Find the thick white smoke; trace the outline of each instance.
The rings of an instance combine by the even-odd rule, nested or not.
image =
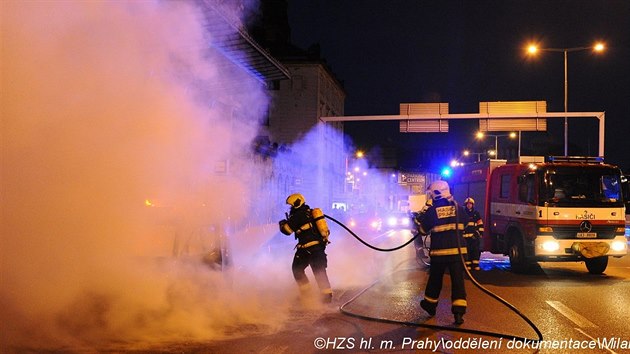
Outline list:
[[[409,240],[412,236],[407,232],[388,230],[385,224],[387,215],[393,210],[397,210],[397,206],[391,197],[406,195],[391,174],[370,166],[368,158],[362,159],[354,159],[355,151],[349,142],[348,151],[343,152],[348,158],[346,168],[355,175],[355,191],[350,186],[343,194],[331,185],[340,180],[331,168],[331,158],[321,151],[326,147],[321,138],[322,134],[316,127],[290,146],[288,150],[279,152],[275,160],[275,169],[280,176],[270,182],[276,184],[291,185],[286,193],[300,193],[304,195],[307,204],[312,208],[321,208],[324,213],[351,227],[358,236],[371,245],[384,249],[396,247]],[[396,268],[414,266],[413,245],[391,253],[378,251],[367,247],[334,221],[326,219],[331,232],[329,239],[331,243],[326,250],[328,257],[328,274],[334,291],[363,286],[391,273]],[[348,217],[371,214],[381,218],[383,225],[380,232],[367,231],[366,225],[352,226],[347,223]],[[299,166],[300,183],[285,180],[282,175],[283,171],[293,166]],[[283,198],[277,201],[278,209],[276,216],[278,220],[282,218],[284,213],[290,211]],[[345,212],[337,213],[327,201],[344,203]],[[288,244],[287,236],[276,235],[275,240]],[[336,141],[341,136],[331,136],[329,140]],[[318,177],[316,181],[307,183],[314,176]],[[369,156],[376,161],[381,156]],[[284,255],[285,259],[291,255]],[[333,135],[338,133],[329,132]]]
[[[267,265],[271,275],[265,278],[244,264],[219,273],[203,262],[187,261],[216,247],[221,241],[207,236],[227,234],[225,220],[240,226],[252,206],[250,185],[221,172],[228,160],[235,166],[255,166],[238,158],[245,156],[256,133],[260,115],[268,105],[263,87],[239,70],[230,76],[208,48],[207,36],[197,9],[188,2],[7,1],[2,3],[2,203],[0,314],[0,340],[3,351],[12,348],[94,348],[113,341],[138,346],[159,341],[201,340],[221,337],[240,324],[252,324],[268,332],[284,321],[285,301],[295,286],[284,264],[278,267],[280,275],[274,276],[274,264]],[[253,230],[246,241],[226,241],[235,251],[260,246],[266,235]],[[239,117],[223,107],[237,104],[244,108]],[[224,88],[237,82],[238,88],[227,97]]]
[[[112,347],[141,348],[167,342],[200,341],[245,334],[240,327],[268,334],[282,326],[295,303],[297,293],[290,269],[294,240],[278,233],[275,222],[283,217],[285,192],[302,192],[327,214],[331,205],[320,205],[336,177],[327,175],[330,162],[319,152],[325,144],[312,133],[290,148],[294,153],[279,153],[274,160],[316,171],[316,165],[327,167],[313,190],[286,191],[286,182],[273,177],[269,164],[251,156],[251,146],[269,101],[263,87],[243,71],[225,63],[225,57],[209,49],[209,36],[194,2],[167,1],[109,2],[90,1],[4,1],[2,5],[1,99],[2,127],[0,334],[1,351],[50,349],[95,350]],[[334,224],[329,253],[329,273],[334,291],[365,284],[398,263],[364,247]],[[229,259],[217,258],[219,248],[228,249]]]

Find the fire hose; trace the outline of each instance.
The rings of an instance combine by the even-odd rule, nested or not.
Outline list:
[[[361,291],[349,300],[340,306],[340,311],[344,314],[361,319],[393,324],[400,324],[410,326],[452,331],[489,336],[499,338],[503,338],[527,342],[538,342],[543,340],[543,336],[541,332],[531,320],[513,305],[496,294],[482,286],[474,277],[466,267],[464,258],[461,249],[459,234],[457,238],[459,256],[465,271],[469,278],[475,286],[483,292],[501,303],[520,317],[536,332],[538,339],[532,339],[500,333],[463,328],[434,325],[407,321],[401,321],[363,315],[351,312],[344,309],[345,306],[350,304],[367,291],[378,283],[377,281]],[[328,215],[323,215],[327,218],[339,225],[360,242],[371,249],[382,252],[392,252],[403,248],[411,243],[418,237],[419,233],[415,235],[408,241],[399,246],[391,248],[380,248],[370,244],[357,235],[343,223]],[[456,223],[459,224],[459,213],[456,213]],[[458,206],[455,202],[456,210],[458,210]]]

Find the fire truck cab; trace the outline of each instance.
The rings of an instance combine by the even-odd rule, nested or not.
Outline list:
[[[540,261],[584,261],[589,272],[593,274],[602,274],[605,270],[610,256],[621,257],[627,254],[628,248],[625,236],[625,209],[622,188],[622,173],[618,167],[604,163],[600,158],[589,158],[551,157],[547,159],[537,157],[523,160],[519,163],[508,163],[504,160],[489,160],[461,167],[455,172],[452,182],[455,199],[460,201],[471,195],[477,202],[476,208],[483,214],[485,229],[483,240],[483,250],[508,255],[513,272],[526,271],[533,263]]]

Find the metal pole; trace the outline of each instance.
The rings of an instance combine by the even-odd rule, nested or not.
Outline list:
[[[345,159],[345,172],[343,178],[343,187],[344,199],[346,196],[348,179],[348,165],[349,159],[347,154],[346,152]]]
[[[568,76],[567,63],[568,52],[565,48],[564,53],[564,111],[565,113],[569,111],[569,80]],[[564,156],[569,156],[569,119],[565,115],[564,120]]]
[[[496,159],[500,158],[498,156],[498,135],[494,135],[495,139],[495,157]]]
[[[520,164],[521,150],[521,131],[518,131],[518,150],[517,157]]]

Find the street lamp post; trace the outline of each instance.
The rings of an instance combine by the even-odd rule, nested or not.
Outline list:
[[[532,55],[536,54],[539,51],[558,52],[562,52],[564,56],[564,113],[568,112],[568,53],[572,52],[588,50],[592,50],[596,52],[602,52],[605,48],[604,43],[599,42],[594,45],[590,47],[586,47],[558,48],[538,48],[538,46],[534,44],[529,45],[527,49],[528,53]],[[568,157],[568,119],[565,115],[564,122],[564,155]]]
[[[356,189],[355,188],[356,179],[354,175],[350,170],[349,168],[350,162],[350,156],[346,154],[345,159],[345,164],[344,187],[344,195],[346,194],[347,190],[347,183],[348,185],[350,178],[352,181],[352,190]],[[360,150],[357,150],[353,155],[354,159],[353,161],[355,162],[360,159],[364,158],[364,152]],[[354,167],[357,168],[359,167]]]
[[[482,139],[486,136],[494,137],[495,141],[495,150],[494,148],[495,154],[495,158],[499,159],[498,158],[498,138],[501,137],[506,137],[515,138],[517,133],[513,132],[512,132],[508,134],[501,134],[497,135],[489,134],[485,134],[482,132],[478,132],[476,135],[477,139]],[[518,153],[520,158],[520,133],[519,135],[519,151]]]
[[[520,164],[521,156],[521,135],[522,133],[519,129],[518,134],[518,149],[517,153],[518,161]]]
[[[470,152],[469,150],[465,150],[463,153],[464,156],[467,157],[472,154],[477,156],[477,162],[480,162],[480,156],[483,154],[479,152]]]

